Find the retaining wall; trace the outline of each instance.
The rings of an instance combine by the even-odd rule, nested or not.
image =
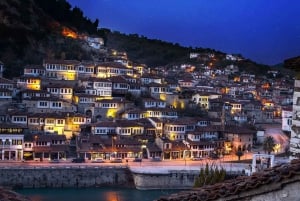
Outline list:
[[[47,167],[23,168],[0,168],[0,186],[3,186],[15,188],[59,188],[76,187],[80,188],[85,187],[112,186],[119,186],[134,187],[133,178],[131,173],[129,169],[125,167],[89,167],[84,166],[80,167],[56,167],[51,168]]]

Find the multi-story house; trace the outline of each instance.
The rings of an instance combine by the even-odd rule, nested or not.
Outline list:
[[[263,112],[262,110],[263,106],[260,101],[256,101],[252,100],[253,101],[245,102],[243,104],[242,109],[243,113],[247,115],[247,119],[254,124],[255,123],[262,123],[263,121]]]
[[[144,109],[143,116],[143,117],[147,118],[154,117],[166,119],[177,119],[178,117],[177,111],[175,109],[171,108],[146,108],[148,109]]]
[[[133,69],[137,71],[137,75],[142,76],[144,73],[144,69],[145,71],[146,66],[142,64],[133,64]]]
[[[122,119],[133,120],[137,120],[143,118],[145,118],[146,114],[144,113],[146,112],[138,108],[130,108],[124,111],[124,112],[120,114]]]
[[[134,159],[136,157],[141,157],[142,153],[142,144],[138,141],[134,139],[130,138],[123,137],[121,138],[117,137],[105,138],[99,135],[89,135],[87,136],[79,136],[77,139],[77,154],[81,157],[92,160],[96,158],[101,158],[105,160],[110,160],[114,158],[130,159]]]
[[[144,91],[146,91],[146,93],[150,93],[150,95],[151,97],[159,99],[166,100],[166,98],[167,94],[171,94],[171,91],[170,93],[168,88],[167,85],[163,84],[154,83],[150,83],[150,84],[143,86],[144,87]]]
[[[97,122],[89,125],[89,126],[91,129],[91,134],[96,135],[108,136],[113,135],[117,135],[116,131],[117,125],[118,124],[114,121],[100,121],[102,122]]]
[[[12,102],[12,99],[15,95],[16,94],[13,81],[12,81],[8,79],[2,78],[0,75],[0,105],[3,106],[8,104]],[[1,66],[1,61],[0,63],[0,68]],[[0,70],[1,71],[1,68]],[[0,73],[1,75],[1,72]]]
[[[96,72],[96,77],[103,78],[107,78],[115,76],[124,75],[134,76],[133,75],[133,70],[132,68],[128,68],[122,64],[117,62],[104,62],[98,64],[95,69],[96,69],[95,74]]]
[[[57,84],[59,83],[50,83],[49,85],[45,86],[46,91],[50,93],[53,97],[57,97],[69,102],[72,102],[73,96],[73,86],[69,84],[65,83]]]
[[[54,159],[60,160],[61,159],[66,159],[67,157],[68,147],[66,138],[64,135],[60,135],[46,134],[48,135],[42,134],[38,134],[34,135],[32,151],[33,149],[33,158],[40,158],[41,161],[47,160],[50,161]]]
[[[164,122],[161,118],[153,117],[151,117],[147,119],[151,122],[150,123],[155,127],[156,136],[158,137],[162,137],[163,134]]]
[[[150,74],[146,73],[148,74],[143,74],[140,79],[141,80],[141,84],[146,85],[152,83],[162,84],[163,83],[162,79],[163,78],[156,75]]]
[[[28,114],[25,112],[17,112],[13,111],[10,113],[9,114],[11,122],[11,123],[20,125],[27,126]]]
[[[77,74],[77,79],[88,78],[95,77],[95,63],[90,61],[84,61],[82,62],[78,63],[80,64],[75,65],[75,70]]]
[[[122,120],[117,120],[116,123],[117,123],[116,132],[118,135],[123,136],[131,136],[140,135],[144,134],[144,126],[136,121]]]
[[[79,81],[79,86],[84,87],[85,89],[85,93],[88,94],[95,95],[99,97],[111,97],[112,95],[112,82],[110,79],[106,78],[100,78],[92,77],[90,78],[84,78],[80,80]]]
[[[2,161],[5,160],[14,160],[19,161],[23,160],[23,147],[22,147],[24,140],[24,130],[25,130],[27,126],[25,125],[21,125],[0,123],[0,158]]]
[[[94,117],[94,110],[96,99],[100,97],[96,95],[87,94],[83,93],[76,93],[74,96],[74,103],[77,104],[78,112],[84,114],[85,114],[92,117],[93,115]]]
[[[181,80],[178,80],[178,83],[181,88],[191,88],[196,87],[194,86],[198,83],[194,80],[190,79],[185,79]]]
[[[230,101],[231,106],[232,105],[231,109],[231,113],[234,114],[240,114],[241,113],[243,108],[242,107],[242,102],[236,101]]]
[[[24,98],[22,101],[22,103],[24,103],[28,112],[37,113],[43,113],[62,112],[75,112],[77,111],[77,107],[73,104],[69,102],[59,98],[55,97],[33,97],[29,98]]]
[[[44,60],[43,65],[45,67],[46,73],[46,77],[49,78],[59,80],[76,80],[77,78],[77,72],[75,66],[79,65],[80,63],[79,61],[73,60]]]
[[[44,66],[40,65],[28,65],[24,67],[24,76],[29,76],[40,77],[44,77],[46,72]]]
[[[220,135],[221,127],[219,126],[200,126],[202,127],[198,127],[193,131],[188,132],[186,140],[184,140],[184,142],[187,146],[191,152],[191,156],[192,158],[203,157],[208,157],[214,155],[212,154],[218,155],[222,154],[224,147],[224,139],[220,139]]]
[[[21,76],[17,81],[17,87],[21,89],[40,90],[41,88],[41,78],[39,77],[34,76],[30,75],[23,75],[25,76]]]
[[[164,128],[164,135],[170,140],[182,140],[186,139],[186,129],[188,122],[187,122],[183,119],[176,119],[178,120],[173,120],[165,123]]]
[[[282,131],[287,133],[289,134],[291,133],[292,119],[293,113],[293,109],[291,105],[290,107],[286,107],[282,109],[282,114],[281,112],[282,118]]]
[[[121,76],[115,76],[110,78],[112,82],[112,92],[113,96],[123,96],[128,93],[129,85],[129,84],[126,79]]]
[[[244,151],[251,151],[253,143],[253,137],[256,133],[256,130],[252,130],[243,126],[244,127],[230,126],[226,126],[225,130],[224,131],[224,137],[227,141],[231,142],[231,146],[233,151],[235,152],[239,150]]]
[[[91,123],[92,122],[92,118],[90,116],[80,113],[63,113],[65,120],[64,135],[65,135],[67,139],[69,139],[74,136],[78,136],[81,132],[82,131],[82,127]]]
[[[44,131],[44,127],[45,123],[44,121],[45,115],[41,113],[27,113],[27,123],[28,129],[30,133],[42,133]]]
[[[290,159],[292,159],[299,158],[300,156],[300,80],[298,79],[296,79],[294,85],[293,105],[292,120],[291,134],[290,145],[290,153],[291,151]]]
[[[134,103],[133,102],[122,99],[114,98],[116,99],[107,99],[97,100],[95,103],[94,112],[94,116],[97,120],[108,119],[115,119],[116,117],[127,109],[129,108],[133,108],[134,107]]]
[[[50,97],[51,95],[50,93],[45,90],[40,90],[24,89],[26,90],[22,90],[20,91],[21,95],[21,98],[24,99],[28,99],[36,97]]]
[[[162,100],[153,98],[143,98],[142,101],[142,107],[145,108],[166,108],[166,102]]]
[[[188,152],[189,150],[185,144],[181,141],[173,141],[166,138],[156,138],[155,141],[156,145],[162,150],[162,159],[165,160],[181,159],[185,159],[189,158]]]

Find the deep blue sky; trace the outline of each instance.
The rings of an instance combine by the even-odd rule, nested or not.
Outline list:
[[[68,0],[71,5],[81,8],[86,16],[92,20],[99,19],[99,28],[106,28],[128,34],[133,33],[145,36],[152,39],[158,39],[169,42],[178,43],[183,46],[211,48],[228,53],[241,53],[244,57],[249,58],[259,63],[267,64],[271,65],[279,63],[288,58],[300,55],[300,0]]]

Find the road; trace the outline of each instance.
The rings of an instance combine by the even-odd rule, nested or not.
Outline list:
[[[236,171],[241,170],[247,167],[247,164],[232,163],[228,162],[224,163],[226,159],[213,160],[207,159],[199,161],[183,160],[167,160],[156,162],[149,160],[151,159],[147,159],[140,162],[133,162],[130,160],[126,163],[124,159],[122,163],[112,163],[108,162],[102,163],[93,163],[89,161],[82,163],[74,163],[67,161],[61,161],[58,163],[50,163],[46,161],[40,162],[33,161],[19,162],[14,162],[0,161],[0,168],[13,168],[11,167],[18,168],[40,168],[44,167],[53,168],[89,168],[93,167],[97,168],[106,167],[128,167],[135,170],[144,171],[153,171],[158,172],[168,170],[198,170],[202,167],[204,168],[206,164],[218,166],[226,168],[228,170]]]

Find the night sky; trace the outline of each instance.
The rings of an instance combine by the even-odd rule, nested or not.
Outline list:
[[[178,43],[183,46],[210,48],[222,51],[228,53],[238,53],[259,63],[272,65],[280,63],[285,59],[300,55],[300,1],[296,0],[67,0],[71,5],[81,8],[85,15],[93,21],[98,18],[100,28],[106,28],[126,34],[137,34],[145,36],[150,39],[158,39],[174,43]]]

